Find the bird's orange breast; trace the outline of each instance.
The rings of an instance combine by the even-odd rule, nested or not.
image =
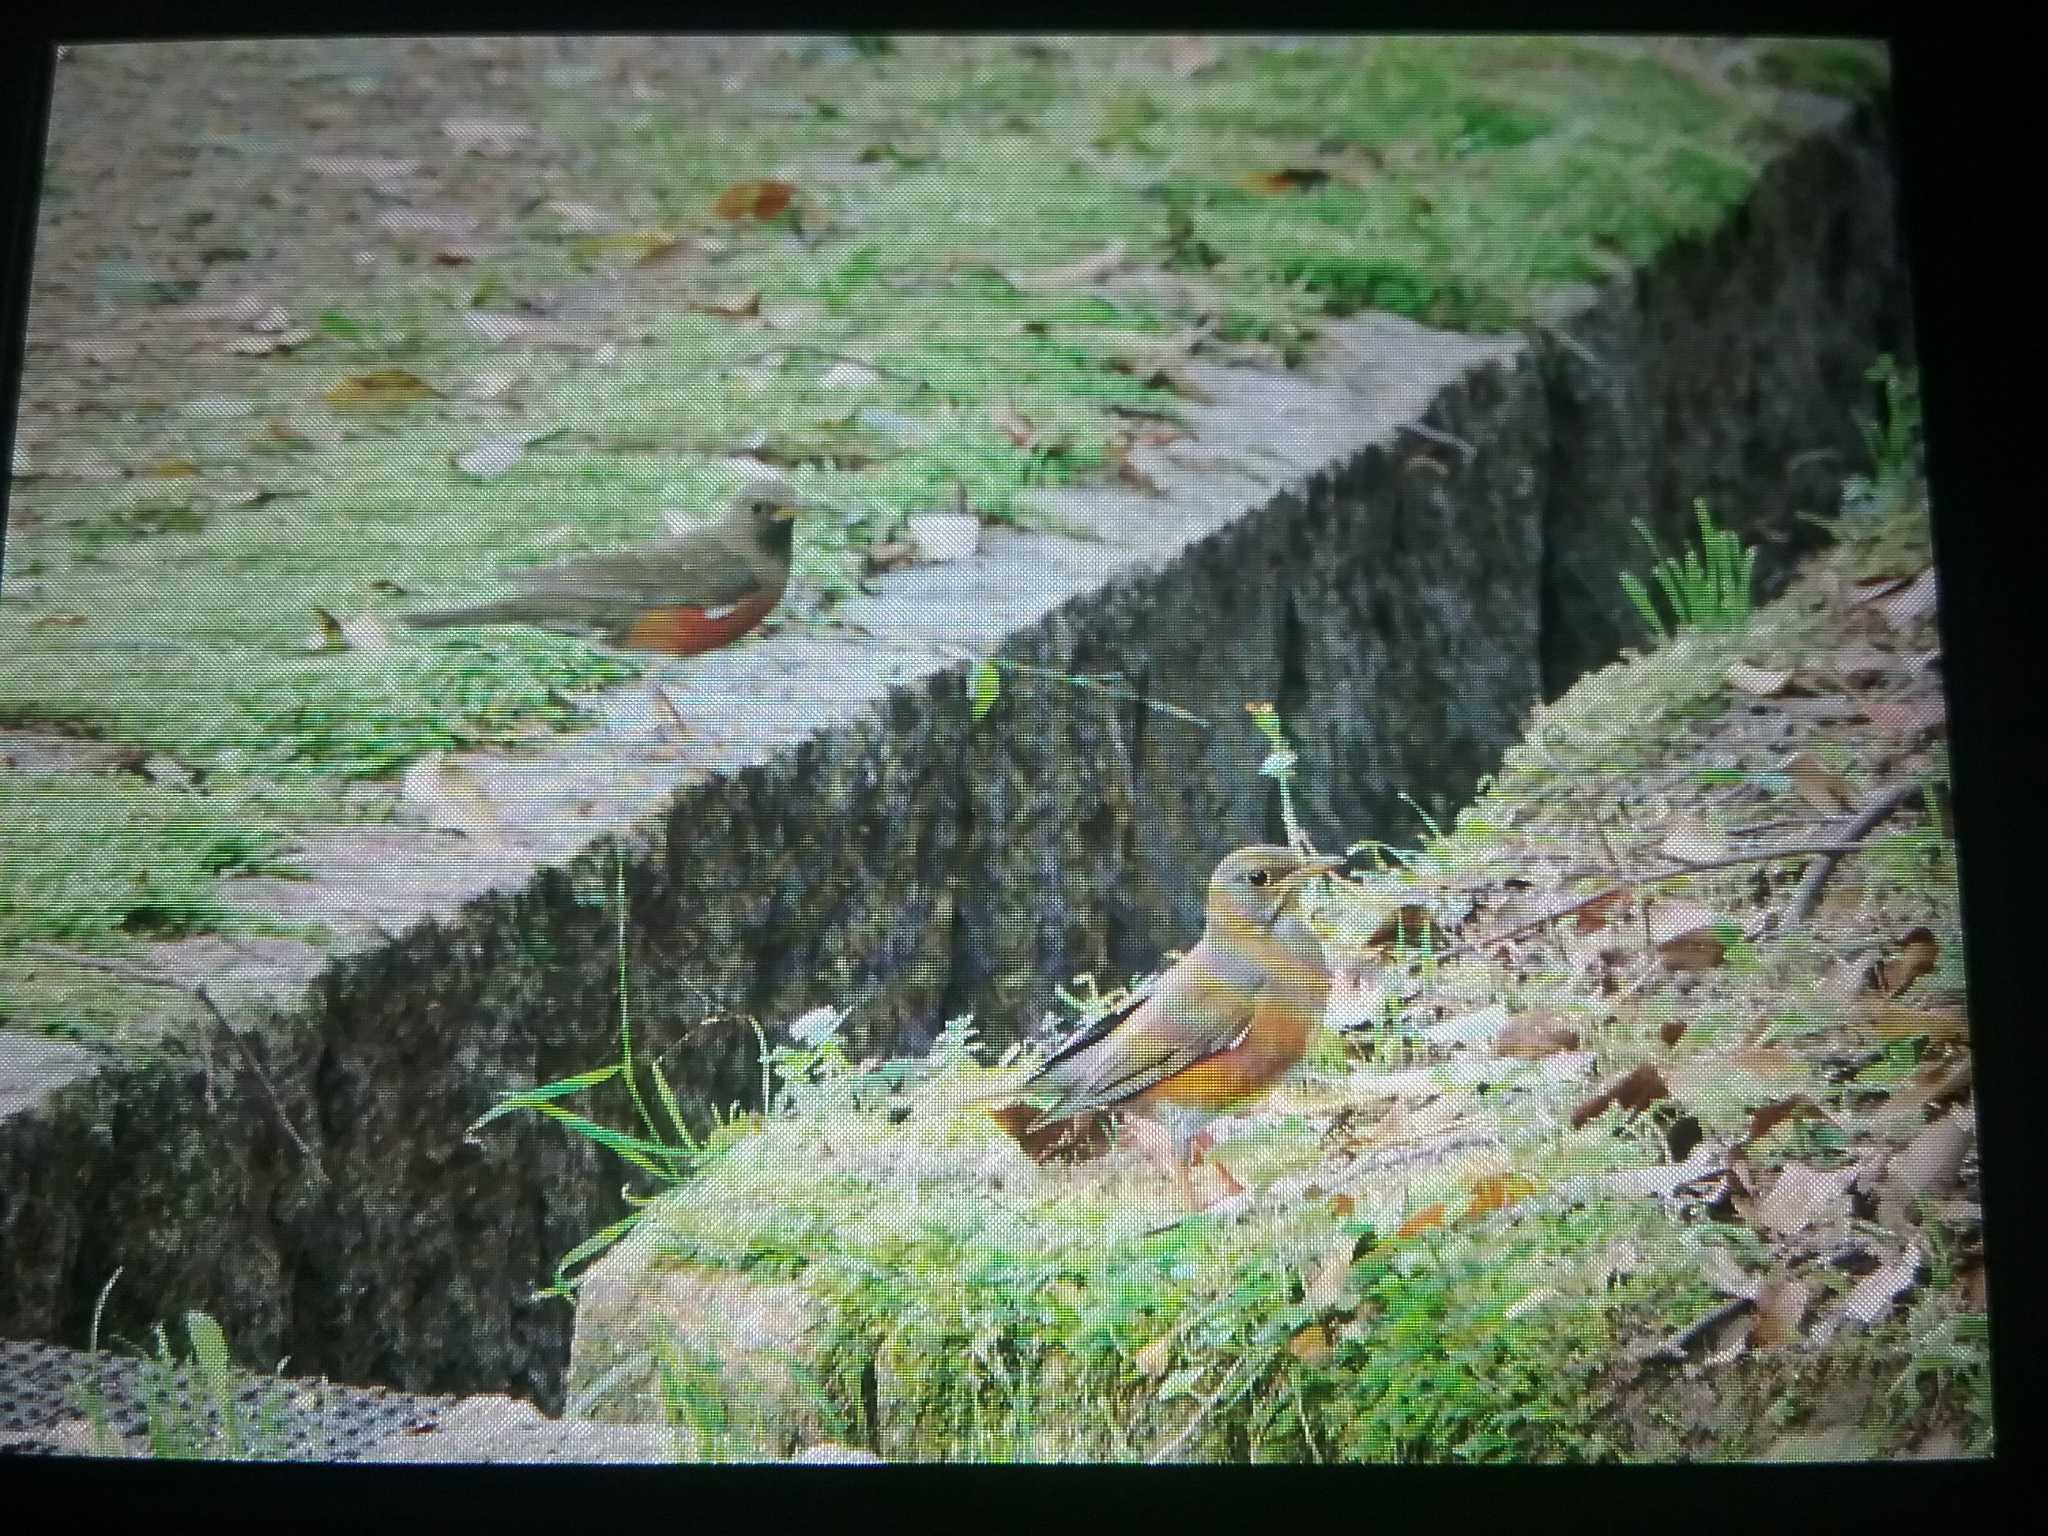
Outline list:
[[[1260,998],[1254,1007],[1252,1025],[1238,1044],[1205,1057],[1131,1099],[1134,1109],[1162,1103],[1209,1111],[1223,1111],[1274,1086],[1301,1058],[1320,1019],[1320,1009],[1310,1000],[1271,995]]]
[[[772,591],[754,595],[728,606],[710,609],[682,604],[646,610],[628,629],[617,643],[626,648],[687,656],[709,651],[731,643],[760,624],[776,604],[780,594]]]

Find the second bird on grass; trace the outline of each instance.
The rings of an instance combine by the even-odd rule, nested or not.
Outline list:
[[[823,510],[802,500],[786,477],[768,472],[748,480],[715,523],[661,541],[578,557],[517,574],[518,595],[475,605],[425,611],[404,616],[401,622],[418,629],[514,624],[551,629],[593,632],[615,647],[687,656],[729,645],[759,625],[784,596],[790,572],[795,520],[801,511]]]
[[[1068,1041],[1022,1083],[986,1098],[1040,1101],[1040,1112],[1027,1131],[1098,1108],[1136,1111],[1162,1124],[1171,1138],[1172,1158],[1184,1201],[1196,1209],[1189,1166],[1209,1147],[1208,1119],[1273,1087],[1301,1060],[1327,1006],[1332,977],[1322,945],[1300,916],[1299,897],[1310,879],[1337,869],[1343,860],[1310,856],[1280,846],[1252,846],[1232,852],[1218,865],[1207,890],[1205,933],[1140,999],[1095,1021]],[[1212,1157],[1208,1159],[1233,1194],[1243,1186]]]

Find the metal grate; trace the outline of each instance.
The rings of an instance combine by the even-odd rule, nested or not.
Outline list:
[[[183,1438],[197,1454],[227,1455],[218,1404],[190,1371],[138,1359],[88,1353],[40,1343],[0,1340],[0,1456],[91,1453],[91,1441],[77,1433],[89,1399],[96,1395],[110,1430],[135,1446],[148,1444],[151,1400],[157,1402],[159,1418],[183,1425]],[[262,1458],[353,1462],[379,1442],[401,1432],[430,1432],[459,1399],[344,1386],[318,1379],[237,1375],[236,1405],[249,1454]]]

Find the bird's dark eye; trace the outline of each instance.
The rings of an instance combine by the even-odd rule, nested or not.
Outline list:
[[[1256,887],[1264,887],[1268,882],[1270,877],[1269,872],[1263,869],[1254,869],[1248,873],[1247,878],[1250,884]]]

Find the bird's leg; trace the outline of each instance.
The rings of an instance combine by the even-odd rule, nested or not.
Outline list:
[[[1189,1164],[1203,1163],[1214,1169],[1223,1182],[1227,1196],[1232,1197],[1246,1193],[1246,1188],[1229,1169],[1213,1156],[1214,1134],[1210,1129],[1204,1128],[1189,1141]]]

